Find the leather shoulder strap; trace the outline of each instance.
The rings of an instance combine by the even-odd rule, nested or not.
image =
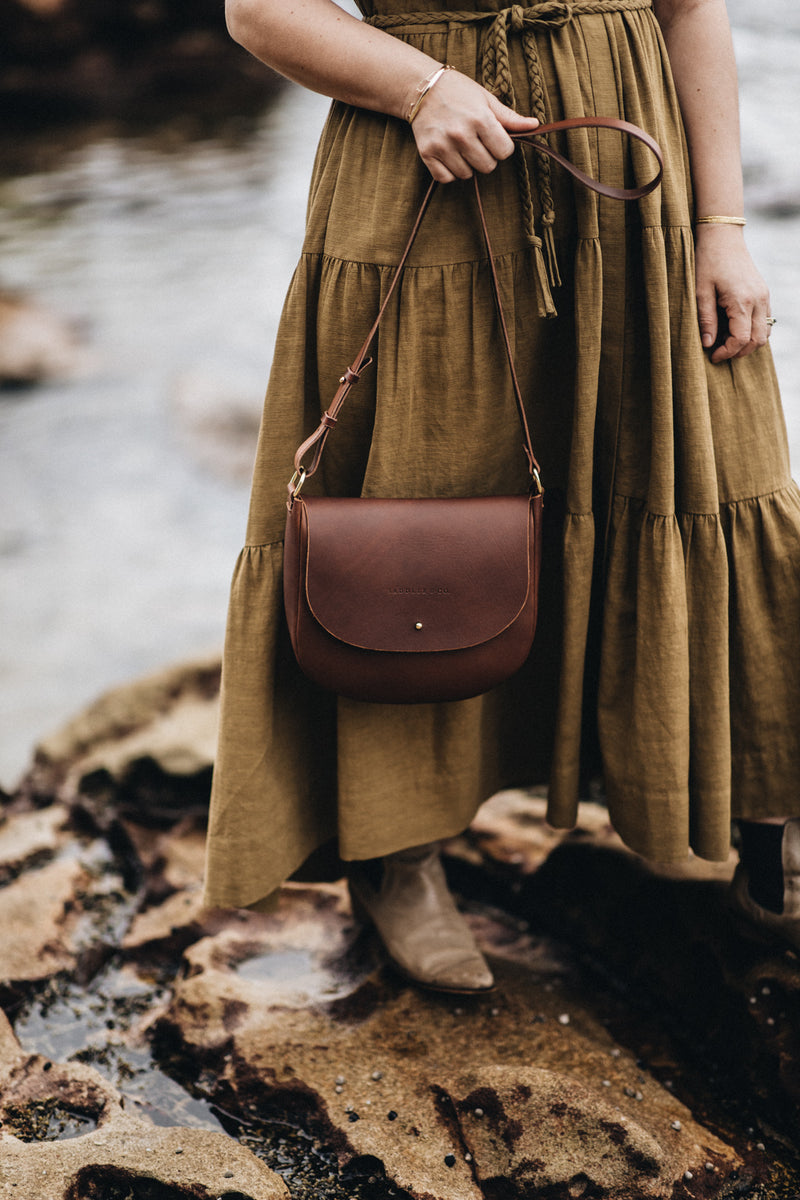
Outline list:
[[[604,196],[625,201],[640,199],[658,187],[663,173],[663,156],[657,142],[640,127],[621,119],[588,116],[566,119],[541,125],[530,134],[512,135],[515,141],[524,142],[549,155],[581,183]],[[615,130],[633,137],[647,146],[657,161],[657,172],[647,184],[634,188],[616,188],[593,179],[543,140],[548,134],[578,128],[599,128]],[[385,311],[396,288],[437,184],[432,180],[424,196],[405,247],[375,320],[356,356],[339,380],[339,386],[316,431],[298,447],[294,460],[295,472],[288,485],[289,508],[306,479],[314,474],[318,468],[328,435],[335,426],[339,412],[351,388],[358,380],[362,371],[373,361],[367,356]],[[523,436],[523,446],[529,466],[535,490],[541,492],[540,469],[534,454],[524,405],[514,365],[509,336],[502,304],[494,257],[482,203],[477,173],[473,176],[477,205],[489,261],[493,292],[500,322]],[[315,446],[315,454],[307,467],[302,461]]]

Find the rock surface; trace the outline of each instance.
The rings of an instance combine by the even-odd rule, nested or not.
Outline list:
[[[180,1048],[187,1064],[224,1065],[218,1084],[246,1114],[266,1085],[276,1103],[291,1107],[297,1097],[315,1122],[328,1129],[342,1162],[380,1160],[387,1175],[412,1196],[464,1200],[500,1194],[498,1180],[506,1180],[506,1196],[521,1196],[561,1188],[564,1195],[596,1194],[619,1200],[630,1195],[633,1180],[640,1196],[667,1197],[687,1170],[700,1173],[710,1160],[726,1175],[741,1165],[736,1152],[693,1122],[690,1111],[619,1048],[579,995],[577,980],[566,955],[497,917],[476,917],[474,927],[498,974],[497,994],[479,1001],[431,996],[383,977],[357,943],[343,887],[288,887],[274,916],[247,920],[196,941],[185,953],[187,969],[155,1029]]]
[[[287,884],[272,914],[208,912],[201,905],[200,878],[219,663],[212,660],[170,670],[111,693],[45,742],[19,794],[0,811],[0,1000],[15,1028],[0,1015],[0,1196],[178,1198],[207,1196],[443,1200],[644,1200],[648,1197],[793,1200],[800,1194],[796,1116],[800,1057],[800,972],[796,956],[743,939],[725,909],[725,886],[733,864],[690,863],[682,870],[649,868],[621,847],[600,804],[583,804],[578,829],[568,836],[547,830],[542,799],[533,793],[505,792],[484,805],[469,833],[447,845],[447,870],[499,980],[494,994],[468,1000],[411,989],[384,967],[380,947],[353,923],[344,884]]]
[[[68,322],[23,295],[0,291],[0,386],[26,386],[51,380],[64,380],[85,375],[92,367],[92,359],[77,332]]]
[[[174,1200],[211,1200],[224,1194],[248,1197],[252,1200],[284,1200],[289,1194],[283,1182],[252,1154],[224,1135],[186,1128],[159,1128],[124,1111],[122,1097],[92,1068],[79,1063],[54,1064],[40,1056],[26,1056],[15,1042],[5,1018],[0,1014],[0,1046],[3,1050],[0,1071],[0,1195],[52,1200],[79,1197],[137,1196],[156,1183],[162,1185],[159,1195]],[[49,1131],[61,1125],[72,1134],[76,1126],[88,1131],[58,1141],[43,1140]]]
[[[82,797],[101,817],[106,794],[115,793],[114,812],[126,812],[124,796],[130,792],[132,809],[139,824],[171,824],[184,809],[205,809],[216,740],[220,662],[218,655],[172,668],[167,668],[128,685],[112,689],[39,744],[35,753],[33,767],[21,784],[21,794],[35,802],[57,796],[71,803]]]

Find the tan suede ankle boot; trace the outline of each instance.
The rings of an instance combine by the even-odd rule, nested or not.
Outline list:
[[[800,818],[793,818],[784,823],[781,847],[781,854],[784,879],[783,902],[783,913],[775,913],[754,901],[750,893],[747,871],[741,863],[737,866],[730,888],[730,900],[732,908],[740,916],[746,918],[752,930],[766,935],[772,940],[777,939],[788,944],[800,953]]]
[[[376,864],[382,877],[376,886],[372,864],[351,863],[348,878],[354,915],[374,925],[394,965],[413,982],[430,989],[461,994],[488,991],[494,986],[493,977],[448,889],[439,854],[439,843],[430,843],[387,855]]]

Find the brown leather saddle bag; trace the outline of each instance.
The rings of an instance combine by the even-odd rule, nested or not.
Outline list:
[[[490,241],[476,176],[475,192],[531,479],[529,491],[523,495],[437,499],[337,498],[299,495],[305,480],[316,472],[324,446],[348,392],[370,361],[367,353],[399,279],[436,184],[430,185],[378,316],[314,434],[298,448],[289,493],[284,562],[284,601],[291,643],[300,668],[314,683],[347,697],[376,703],[410,703],[457,700],[481,694],[513,675],[525,662],[533,644],[538,608],[543,490],[512,356]],[[642,129],[619,120],[591,117],[570,119],[543,126],[523,138],[563,164],[579,181],[615,199],[634,200],[655,189],[661,178],[661,155],[657,144]],[[641,188],[615,189],[591,179],[539,138],[556,131],[584,126],[616,128],[646,143],[660,163],[656,177]],[[312,463],[304,467],[304,457],[316,446]]]

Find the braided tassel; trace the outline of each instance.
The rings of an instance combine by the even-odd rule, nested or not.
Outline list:
[[[543,242],[536,232],[530,175],[527,161],[522,146],[517,146],[515,158],[520,196],[523,210],[523,225],[527,241],[534,251],[534,259],[537,287],[538,314],[542,317],[551,318],[557,315],[551,291],[549,270],[543,251]]]
[[[548,277],[552,287],[560,287],[562,283],[558,263],[553,230],[554,214],[548,214],[543,219],[543,240],[546,253]]]
[[[538,315],[543,318],[552,319],[558,315],[553,299],[549,281],[546,261],[543,251],[541,238],[537,236],[531,242],[534,252],[534,261],[537,283]]]

